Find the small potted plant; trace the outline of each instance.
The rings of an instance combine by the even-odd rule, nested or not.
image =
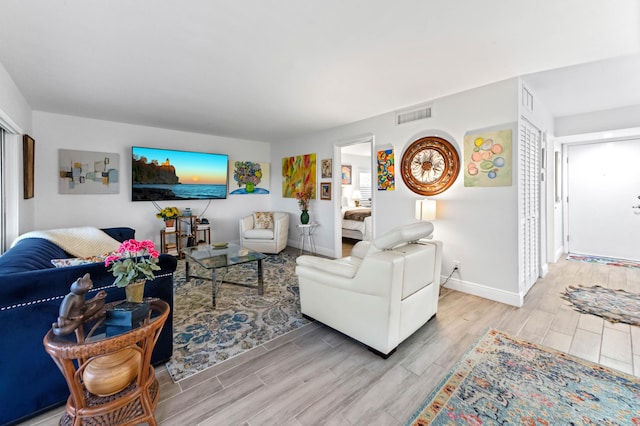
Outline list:
[[[170,228],[175,226],[175,221],[180,214],[179,208],[175,207],[165,207],[159,211],[155,216],[164,220],[166,227]]]
[[[149,240],[139,241],[132,239],[123,242],[118,249],[116,253],[108,256],[105,260],[105,265],[116,278],[114,284],[118,287],[125,287],[125,291],[129,302],[141,303],[143,298],[145,281],[155,279],[153,272],[162,269],[157,265],[160,252],[156,250],[153,242]]]

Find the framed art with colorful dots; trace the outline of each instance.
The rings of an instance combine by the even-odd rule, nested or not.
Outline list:
[[[467,133],[464,138],[464,187],[489,187],[512,186],[512,129],[507,129],[475,133],[473,132]]]

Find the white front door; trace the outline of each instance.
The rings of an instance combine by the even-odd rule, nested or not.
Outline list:
[[[568,208],[568,244],[570,253],[575,253],[634,260],[640,260],[640,208],[632,208],[640,205],[640,139],[631,140],[568,146],[567,180]]]

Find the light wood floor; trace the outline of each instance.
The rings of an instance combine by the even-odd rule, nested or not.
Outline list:
[[[174,385],[164,367],[156,369],[161,384],[161,400],[156,411],[157,421],[162,425],[334,425],[400,425],[409,417],[457,360],[490,327],[640,376],[640,327],[609,323],[596,316],[580,314],[567,307],[558,294],[569,285],[600,285],[640,292],[640,270],[604,266],[563,260],[550,266],[549,275],[538,281],[529,293],[521,309],[446,289],[442,289],[437,316],[404,342],[388,360],[381,359],[356,342],[322,325],[314,323],[180,382]],[[61,407],[24,424],[55,425],[62,411]]]
[[[343,238],[342,241],[342,257],[344,257],[349,256],[353,247],[358,241],[356,240]]]

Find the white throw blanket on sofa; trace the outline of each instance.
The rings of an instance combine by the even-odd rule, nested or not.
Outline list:
[[[104,232],[97,228],[93,227],[76,227],[74,228],[66,228],[28,232],[20,236],[12,243],[12,247],[20,240],[28,238],[40,238],[48,240],[57,245],[65,251],[73,256],[86,258],[88,257],[97,256],[116,251],[120,247],[120,242],[114,239]]]

